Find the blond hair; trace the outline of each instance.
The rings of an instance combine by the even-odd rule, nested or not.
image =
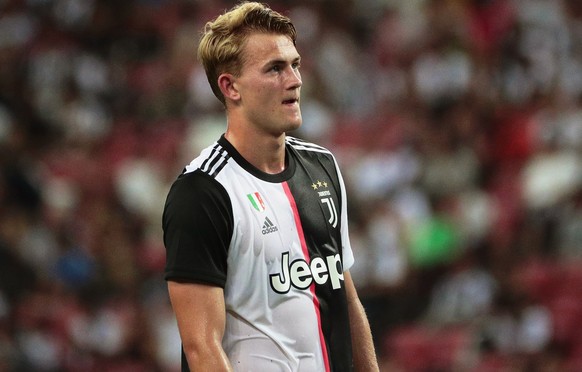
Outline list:
[[[237,5],[214,20],[206,23],[198,48],[198,57],[204,68],[210,85],[215,96],[225,105],[225,99],[218,85],[218,77],[223,73],[228,72],[236,76],[240,74],[243,63],[242,51],[247,36],[254,32],[269,33],[287,35],[296,45],[296,30],[290,19],[271,9],[265,4],[245,1]]]

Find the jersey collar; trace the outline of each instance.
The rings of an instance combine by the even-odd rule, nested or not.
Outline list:
[[[254,176],[266,182],[277,183],[283,182],[289,180],[294,173],[296,164],[291,152],[289,148],[289,144],[285,143],[285,169],[281,172],[277,174],[272,174],[266,173],[257,168],[247,161],[224,136],[224,133],[218,141],[218,144],[225,149],[234,160],[245,170]]]

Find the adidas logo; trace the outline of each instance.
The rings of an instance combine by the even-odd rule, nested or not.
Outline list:
[[[278,229],[271,221],[268,217],[266,217],[262,228],[262,234],[265,235],[274,232],[278,231]]]

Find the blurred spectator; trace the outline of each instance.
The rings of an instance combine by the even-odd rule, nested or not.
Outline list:
[[[304,124],[296,134],[332,147],[345,170],[356,264],[353,274],[369,314],[379,352],[387,370],[398,367],[479,370],[541,366],[556,370],[582,370],[582,339],[576,330],[582,327],[581,271],[582,255],[582,8],[577,0],[390,0],[274,1],[269,5],[290,15],[299,29],[298,50],[314,50],[302,61],[303,93],[309,103],[302,107]],[[79,0],[0,0],[0,371],[65,371],[88,370],[177,371],[179,339],[162,277],[165,254],[161,239],[160,215],[167,189],[188,159],[224,129],[219,104],[210,91],[194,54],[203,20],[233,5],[234,1],[147,0],[109,1]]]

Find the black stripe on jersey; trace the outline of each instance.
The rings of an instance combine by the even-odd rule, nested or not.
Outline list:
[[[204,160],[204,161],[200,167],[201,170],[205,171],[205,169],[209,161],[214,158],[215,155],[219,147],[219,146],[217,143],[213,148],[208,158]]]
[[[310,258],[318,257],[323,258],[338,255],[342,260],[342,232],[341,219],[342,203],[340,181],[333,155],[322,147],[299,141],[289,141],[292,153],[297,159],[296,173],[293,178],[288,181],[288,185],[298,208],[299,217]],[[315,290],[319,303],[321,325],[328,353],[332,372],[343,372],[352,371],[353,357],[345,288],[343,283],[341,289],[333,289],[330,281],[322,285],[316,285]],[[326,180],[329,194],[324,197],[332,200],[336,208],[333,213],[337,214],[337,227],[331,226],[328,219],[330,215],[319,193],[311,188],[311,184],[319,180]],[[341,261],[341,269],[343,272],[343,261]]]
[[[218,174],[224,167],[228,162],[231,156],[225,151],[223,152],[224,156],[222,159],[221,163],[216,167],[215,171],[211,174],[209,175],[214,178],[218,175]]]
[[[227,163],[230,156],[226,150],[218,145],[216,145],[213,149],[211,154],[203,163],[200,170],[214,178],[223,168]]]

